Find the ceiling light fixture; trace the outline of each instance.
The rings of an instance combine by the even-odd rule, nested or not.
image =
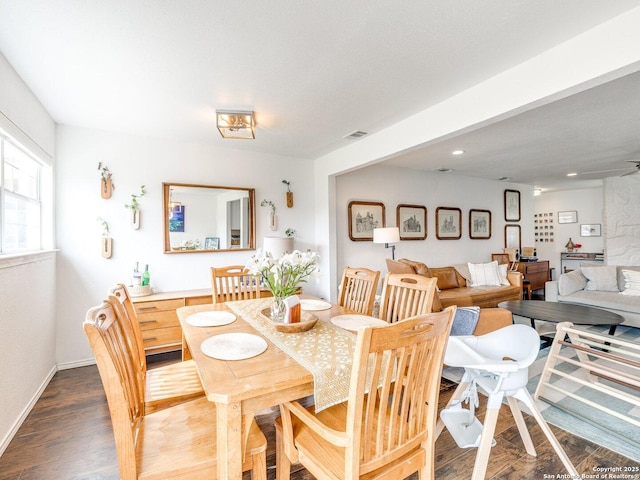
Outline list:
[[[540,196],[542,192],[542,189],[538,188],[534,188],[533,195],[536,196]]]
[[[217,122],[216,124],[219,131],[223,138],[248,139],[255,139],[255,126],[254,111],[216,111]]]
[[[577,173],[573,172],[572,173],[568,173],[567,175],[568,177],[577,176]]]
[[[500,181],[504,181],[511,180],[511,178],[506,176],[504,176],[497,179]]]
[[[453,171],[452,169],[445,167],[438,167],[440,168],[435,168],[434,171],[445,173],[447,173]]]
[[[451,154],[456,156],[461,155],[465,153],[465,151],[461,149],[459,149],[451,152]]]

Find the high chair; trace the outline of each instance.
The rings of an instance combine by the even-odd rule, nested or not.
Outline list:
[[[460,448],[479,447],[472,475],[472,480],[484,480],[491,447],[495,443],[493,439],[498,414],[505,396],[507,400],[527,453],[532,456],[537,455],[519,406],[516,400],[523,402],[536,420],[568,472],[576,478],[580,478],[578,473],[536,406],[526,387],[528,380],[528,368],[535,360],[539,351],[540,339],[538,333],[531,327],[519,324],[514,324],[481,336],[449,336],[444,362],[449,367],[464,367],[464,375],[448,404],[441,412],[436,434],[440,434],[445,425]],[[477,405],[477,386],[488,395],[486,415],[483,426],[474,415],[473,407]],[[462,403],[468,399],[471,409],[462,408]]]

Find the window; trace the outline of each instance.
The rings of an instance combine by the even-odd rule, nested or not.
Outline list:
[[[0,130],[0,253],[14,253],[39,250],[42,248],[42,193],[43,164],[33,155]]]

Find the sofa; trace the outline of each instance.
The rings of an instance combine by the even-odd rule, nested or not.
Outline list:
[[[471,275],[468,265],[464,264],[444,267],[429,267],[423,263],[406,259],[400,259],[396,261],[387,259],[387,267],[390,273],[414,273],[430,277],[436,277],[438,290],[435,304],[443,308],[453,305],[462,306],[496,307],[500,302],[512,300],[520,300],[522,296],[522,275],[518,272],[507,272],[506,275],[509,285],[492,286],[486,285],[471,286]]]
[[[545,282],[545,301],[579,304],[606,309],[624,317],[623,325],[631,326],[640,328],[640,287],[637,282],[640,277],[640,266],[598,266],[584,265],[579,268],[563,274],[556,280]],[[635,283],[626,281],[632,277],[636,279]],[[638,272],[631,274],[625,274],[624,271]]]
[[[473,335],[481,335],[505,326],[512,324],[512,315],[507,309],[495,308],[497,304],[503,301],[522,299],[522,281],[520,272],[508,272],[509,286],[467,286],[467,282],[471,279],[467,265],[460,265],[445,267],[430,268],[423,263],[406,259],[393,260],[387,259],[387,266],[389,273],[415,274],[437,278],[437,290],[435,294],[433,305],[433,311],[438,311],[452,305],[456,305],[461,307],[476,306],[481,307],[480,316]]]

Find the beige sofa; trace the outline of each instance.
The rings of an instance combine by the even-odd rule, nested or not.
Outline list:
[[[405,259],[396,260],[387,259],[387,268],[390,273],[409,273],[423,275],[429,277],[437,277],[438,290],[435,295],[433,310],[438,311],[451,305],[464,306],[478,306],[482,308],[479,320],[474,333],[476,335],[481,335],[497,329],[512,323],[512,315],[507,309],[495,308],[501,301],[518,300],[522,299],[522,275],[518,272],[509,272],[508,276],[511,286],[479,286],[475,287],[467,286],[467,278],[458,270],[463,270],[463,273],[468,274],[462,266],[430,268],[423,263]]]

